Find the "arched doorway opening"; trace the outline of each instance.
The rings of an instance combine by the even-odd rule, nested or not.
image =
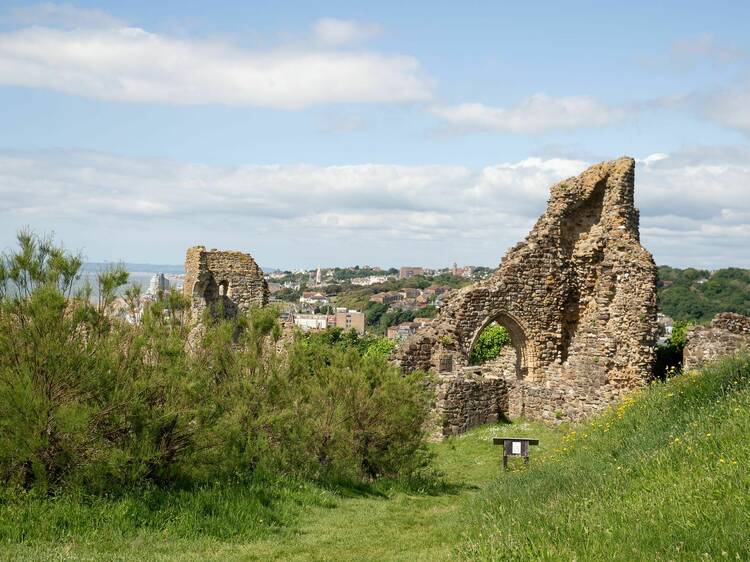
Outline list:
[[[229,281],[225,279],[218,283],[218,295],[217,304],[220,308],[217,313],[226,317],[234,317],[237,312],[237,306],[232,298],[232,287]]]
[[[488,318],[473,336],[468,352],[470,365],[483,365],[492,370],[503,372],[507,376],[511,375],[516,379],[520,380],[525,379],[535,371],[536,362],[532,344],[529,340],[524,329],[517,319],[506,313],[498,313]]]
[[[229,297],[231,294],[229,283],[226,279],[218,284],[219,295],[223,297]]]

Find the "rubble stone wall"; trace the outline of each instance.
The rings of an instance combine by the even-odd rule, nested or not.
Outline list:
[[[541,420],[576,420],[597,412],[627,392],[642,385],[652,370],[656,333],[656,268],[652,256],[639,244],[639,214],[634,205],[634,160],[627,157],[593,166],[579,176],[553,185],[546,212],[540,217],[529,235],[506,254],[497,270],[490,278],[456,292],[450,297],[431,327],[407,339],[392,357],[406,370],[422,369],[438,371],[443,377],[468,365],[468,356],[477,337],[492,321],[507,327],[517,355],[514,377],[510,377],[508,407],[511,418],[520,415]]]
[[[440,434],[444,436],[460,434],[473,427],[487,423],[502,421],[508,409],[507,404],[507,389],[505,380],[493,375],[485,375],[479,371],[473,372],[468,369],[457,374],[438,376],[436,409],[441,413],[439,424]]]
[[[231,316],[240,311],[246,311],[253,307],[264,306],[268,303],[269,291],[262,271],[250,255],[236,251],[227,251],[207,250],[202,246],[195,246],[187,250],[185,265],[185,279],[182,293],[191,300],[191,311],[193,319],[199,319],[206,308],[217,310],[219,304],[225,314]]]
[[[750,317],[734,313],[721,313],[716,315],[709,326],[693,326],[686,335],[686,342],[683,352],[683,369],[688,370],[696,369],[713,360],[742,351],[750,351]]]

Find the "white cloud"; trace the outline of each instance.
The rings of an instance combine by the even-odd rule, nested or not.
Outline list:
[[[711,94],[697,97],[697,102],[700,112],[710,119],[724,126],[742,131],[750,135],[750,78],[743,83],[730,88],[719,90]]]
[[[350,20],[345,20],[333,18],[323,18],[316,21],[313,28],[314,33],[317,40],[326,45],[337,46],[363,42],[376,36],[382,31],[377,24],[369,23],[362,23]]]
[[[108,100],[186,105],[201,104],[246,105],[290,109],[335,102],[408,102],[430,99],[432,86],[417,60],[411,56],[314,48],[277,48],[265,51],[250,50],[219,41],[176,38],[131,27],[57,29],[45,27],[30,27],[0,34],[0,84],[51,89],[73,95]]]
[[[553,97],[540,92],[522,100],[514,106],[506,107],[497,107],[485,105],[481,103],[464,103],[453,106],[435,106],[432,111],[449,125],[459,130],[482,130],[530,134],[541,133],[555,129],[569,129],[606,126],[622,120],[626,115],[623,109],[609,106],[590,96]]]
[[[265,265],[375,262],[388,265],[410,261],[434,265],[454,262],[494,264],[509,247],[524,237],[545,206],[550,185],[583,171],[590,163],[568,158],[529,158],[513,163],[500,163],[475,170],[462,166],[409,166],[378,164],[329,166],[303,165],[255,165],[224,167],[124,157],[88,152],[0,152],[0,219],[6,226],[0,246],[10,244],[14,225],[28,224],[40,230],[69,226],[68,247],[100,248],[95,255],[114,258],[112,231],[120,232],[124,249],[134,258],[148,259],[148,252],[165,251],[167,239],[177,260],[186,246],[197,243],[246,249],[261,256]],[[640,158],[636,175],[636,199],[642,213],[642,238],[659,263],[713,267],[730,264],[750,267],[747,237],[750,231],[750,162],[741,158],[742,149],[728,149],[724,158],[720,149]],[[150,238],[140,244],[129,239],[147,234]]]
[[[659,153],[654,153],[642,159],[639,159],[638,162],[647,165],[655,163],[669,158],[669,154]]]
[[[734,213],[750,213],[750,159],[743,162],[735,161],[730,150],[730,158],[725,159],[717,158],[718,154],[708,154],[703,157],[695,154],[670,157],[653,160],[640,167],[638,176],[639,186],[638,192],[644,215],[651,216],[675,215],[701,221],[714,221],[718,224],[726,224],[729,217]]]
[[[671,64],[682,69],[691,69],[701,62],[706,61],[716,64],[728,64],[742,61],[748,58],[748,53],[742,49],[717,42],[712,33],[704,32],[694,36],[675,41],[670,48],[669,59]]]

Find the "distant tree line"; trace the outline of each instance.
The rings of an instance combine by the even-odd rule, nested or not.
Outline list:
[[[713,272],[691,268],[681,269],[662,266],[658,270],[659,278],[657,288],[659,305],[662,312],[676,320],[699,322],[709,321],[717,312],[734,312],[750,316],[750,270],[737,268],[720,269]]]
[[[356,265],[350,268],[341,268],[337,267],[330,269],[334,280],[337,281],[348,281],[355,278],[374,276],[393,275],[398,275],[399,271],[395,268],[391,268],[387,270],[377,269]]]

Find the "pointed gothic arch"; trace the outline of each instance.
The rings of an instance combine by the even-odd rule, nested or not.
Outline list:
[[[528,332],[519,319],[507,312],[501,311],[487,316],[480,326],[475,330],[464,351],[468,357],[482,332],[490,325],[495,324],[502,326],[508,331],[512,345],[516,352],[516,379],[538,378],[537,366],[537,353],[535,343],[527,336]]]

